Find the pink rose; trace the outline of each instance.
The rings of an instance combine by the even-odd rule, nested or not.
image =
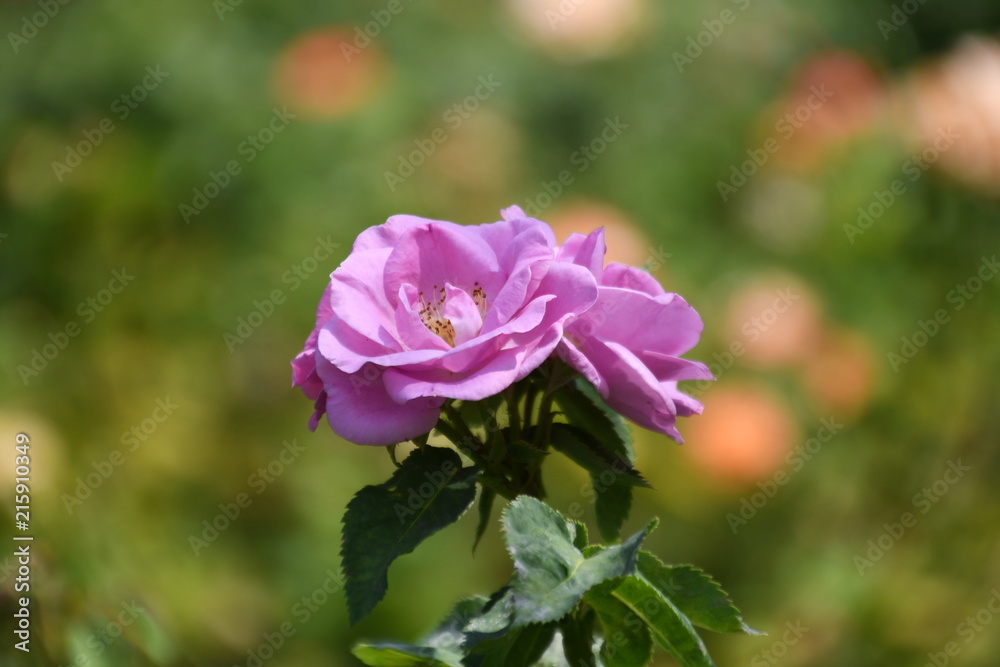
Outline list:
[[[537,368],[559,345],[566,321],[587,311],[598,298],[597,279],[587,268],[556,260],[555,240],[550,228],[514,207],[502,212],[503,221],[471,227],[410,216],[397,216],[360,234],[350,255],[333,274],[318,308],[316,327],[293,363],[293,383],[317,404],[309,427],[314,428],[324,413],[336,434],[357,444],[388,445],[422,435],[434,427],[445,399],[479,400],[499,393]]]
[[[587,268],[599,283],[599,296],[594,306],[566,324],[565,337],[557,348],[558,355],[589,380],[611,408],[644,428],[666,434],[679,442],[684,441],[675,426],[677,417],[701,413],[702,404],[678,390],[677,381],[713,379],[706,365],[679,357],[697,344],[703,326],[699,314],[677,294],[667,293],[647,271],[615,263],[603,266],[605,250],[603,231],[599,229],[587,236],[572,234],[558,250],[558,260]]]

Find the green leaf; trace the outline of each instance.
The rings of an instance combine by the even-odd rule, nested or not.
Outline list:
[[[589,607],[583,607],[564,617],[560,623],[560,630],[562,637],[563,651],[569,665],[594,665],[594,627],[595,615]]]
[[[556,400],[568,422],[577,426],[602,443],[617,456],[625,460],[630,467],[635,465],[635,456],[632,446],[632,439],[624,420],[619,414],[608,407],[593,386],[585,379],[581,377],[555,391]]]
[[[647,626],[656,643],[668,650],[683,667],[715,667],[701,639],[697,634],[688,618],[665,596],[643,577],[640,573],[628,577],[614,589],[613,596],[620,601]]]
[[[463,667],[463,653],[451,650],[390,643],[368,644],[361,643],[353,647],[352,653],[367,666],[374,667]]]
[[[564,652],[561,634],[557,630],[549,646],[536,663],[535,667],[565,667],[569,664]]]
[[[595,509],[598,526],[603,539],[608,542],[616,541],[631,509],[633,486],[648,486],[648,482],[626,461],[585,431],[573,425],[557,423],[551,426],[551,443],[553,447],[590,472],[592,486],[595,494]]]
[[[488,635],[498,635],[504,632],[510,625],[513,612],[513,590],[508,586],[501,589],[492,595],[481,614],[469,621],[464,628],[467,634],[466,644],[474,643]]]
[[[586,555],[586,550],[589,545],[589,537],[588,530],[585,524],[581,522],[573,520],[569,520],[574,532],[573,542],[574,546]]]
[[[617,541],[620,536],[621,529],[630,512],[632,504],[632,487],[620,485],[613,485],[596,493],[595,510],[598,528],[603,540],[607,542]],[[595,491],[599,488],[595,486]]]
[[[534,664],[552,642],[555,631],[555,623],[529,625],[512,629],[512,618],[514,610],[514,591],[509,587],[505,587],[493,595],[482,613],[465,626],[465,648],[468,654],[465,663],[466,667],[517,667]]]
[[[647,552],[640,552],[638,562],[639,572],[664,595],[670,598],[681,612],[685,614],[694,625],[717,632],[732,633],[741,632],[752,635],[763,634],[748,626],[721,586],[706,573],[690,565],[666,566],[652,554]]]
[[[460,650],[465,641],[465,628],[473,619],[478,618],[488,604],[490,599],[480,596],[461,600],[441,623],[421,641],[421,645],[440,648],[452,648],[456,650]]]
[[[519,496],[507,506],[502,518],[506,542],[515,566],[516,574],[512,585],[514,593],[514,626],[560,620],[575,607],[586,591],[600,582],[634,572],[639,547],[650,527],[638,533],[622,544],[607,548],[588,558],[575,546],[576,528],[560,514],[539,500],[526,496]]]
[[[362,488],[349,503],[344,518],[343,538],[341,551],[349,616],[352,624],[366,616],[384,596],[387,588],[387,572],[390,565],[397,557],[410,552],[427,537],[457,520],[471,505],[475,497],[475,482],[481,471],[475,468],[462,468],[459,456],[449,448],[426,447],[412,452],[386,483]]]
[[[548,452],[541,450],[524,440],[520,439],[515,440],[508,429],[504,429],[502,433],[507,444],[506,456],[514,461],[528,463],[544,459],[548,454]]]
[[[353,648],[354,655],[372,667],[402,667],[415,666],[440,667],[462,667],[464,634],[464,628],[468,622],[479,615],[489,601],[481,596],[460,601],[446,618],[416,646],[390,642],[381,642],[372,644],[360,643]]]
[[[615,580],[597,585],[585,595],[584,600],[595,612],[604,636],[599,655],[604,667],[639,667],[649,664],[653,656],[653,643],[649,627],[621,601],[612,595],[620,582]]]
[[[494,490],[484,485],[481,489],[478,508],[479,519],[472,549],[474,553],[488,526],[492,511],[493,504],[497,494]]]
[[[513,629],[500,636],[481,641],[472,647],[463,664],[467,667],[524,667],[536,664],[551,645],[556,629],[556,623],[546,623],[544,624],[533,624]]]
[[[595,437],[582,428],[570,424],[556,423],[552,425],[550,437],[552,446],[595,476],[605,475],[604,485],[619,484],[626,486],[651,488],[641,473],[611,448],[605,446]]]

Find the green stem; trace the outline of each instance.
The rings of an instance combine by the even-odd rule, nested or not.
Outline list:
[[[463,452],[469,455],[483,470],[482,485],[487,486],[506,499],[511,500],[518,495],[517,489],[512,486],[504,476],[496,471],[489,461],[485,446],[479,438],[474,435],[455,407],[448,400],[442,408],[448,419],[440,419],[434,428],[444,436]]]
[[[510,429],[514,440],[520,439],[520,429],[521,425],[519,412],[516,397],[512,386],[505,391],[505,396],[508,404],[509,420]]]
[[[524,425],[524,432],[529,433],[531,429],[533,420],[533,410],[537,395],[538,387],[536,383],[532,382],[527,389],[525,404]]]
[[[539,449],[545,450],[549,447],[550,439],[551,427],[554,415],[552,409],[554,398],[554,391],[547,389],[543,395],[539,410],[539,419],[537,427],[537,437],[536,444]]]
[[[446,401],[442,407],[443,413],[447,416],[449,424],[457,430],[466,442],[466,447],[471,448],[478,452],[484,448],[482,441],[473,433],[451,401]]]

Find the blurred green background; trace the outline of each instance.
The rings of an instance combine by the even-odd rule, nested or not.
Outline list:
[[[991,260],[1000,248],[1000,6],[985,0],[948,3],[749,0],[683,4],[633,0],[318,3],[61,1],[4,3],[0,116],[0,415],[2,518],[13,528],[15,433],[31,436],[32,652],[17,652],[7,629],[0,652],[3,665],[247,665],[272,653],[266,664],[302,667],[354,665],[348,646],[360,638],[415,639],[463,596],[496,590],[511,571],[495,525],[473,558],[474,517],[468,516],[392,566],[389,595],[372,616],[350,629],[338,584],[340,519],[347,500],[363,485],[384,481],[393,465],[383,451],[340,442],[325,425],[309,433],[310,402],[290,388],[290,362],[310,330],[324,282],[361,230],[402,212],[468,223],[495,221],[501,208],[517,202],[565,234],[606,226],[612,258],[644,266],[702,313],[706,334],[690,356],[713,364],[719,382],[688,388],[706,403],[705,415],[682,423],[685,446],[637,429],[639,464],[657,490],[640,492],[628,530],[662,517],[649,545],[667,562],[696,562],[721,582],[763,637],[707,637],[719,665],[995,665],[1000,647],[1000,607],[999,284]],[[579,472],[553,460],[546,479],[556,508],[588,503]],[[0,551],[2,628],[13,628],[15,566],[12,541]]]

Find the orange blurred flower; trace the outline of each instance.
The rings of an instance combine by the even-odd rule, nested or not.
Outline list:
[[[862,410],[870,400],[877,377],[877,367],[870,342],[857,331],[842,329],[825,334],[815,354],[807,360],[803,373],[804,384],[818,403],[825,408],[839,415],[855,414]]]
[[[880,118],[886,105],[886,88],[880,76],[869,63],[855,53],[848,51],[831,51],[817,56],[805,63],[796,74],[788,91],[772,112],[780,148],[776,153],[777,163],[788,168],[808,170],[817,166],[831,149],[835,149],[846,141],[874,126]]]
[[[766,390],[753,385],[739,385],[729,384],[714,389],[702,398],[705,417],[691,420],[685,431],[687,442],[684,447],[697,467],[710,476],[727,482],[750,483],[765,478],[781,467],[797,436],[796,422],[783,400]]]

